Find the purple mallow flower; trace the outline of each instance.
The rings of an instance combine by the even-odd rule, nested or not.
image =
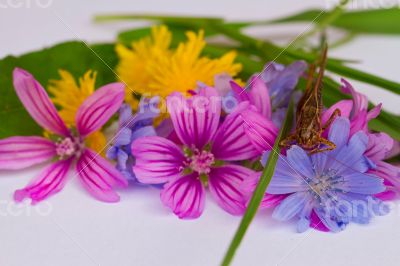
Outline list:
[[[112,146],[107,151],[107,158],[114,160],[117,162],[116,166],[117,170],[124,174],[129,180],[136,180],[132,168],[136,159],[131,155],[131,143],[141,137],[157,135],[154,127],[153,126],[154,118],[160,115],[157,106],[159,102],[159,97],[154,97],[149,99],[143,97],[139,104],[139,109],[135,115],[132,115],[132,110],[130,106],[125,104],[120,108],[119,115],[119,127]]]
[[[120,83],[113,83],[100,88],[83,102],[76,114],[76,128],[68,129],[42,86],[37,82],[31,74],[21,69],[16,68],[13,73],[15,90],[19,98],[29,113],[36,122],[53,135],[53,140],[36,136],[20,136],[7,138],[0,141],[0,169],[21,169],[51,160],[56,160],[51,165],[47,167],[26,187],[15,192],[14,197],[16,201],[21,201],[25,198],[31,198],[34,204],[62,190],[67,180],[67,174],[72,165],[76,161],[76,172],[83,186],[91,195],[99,200],[107,202],[115,202],[119,200],[119,196],[112,188],[127,186],[127,181],[112,165],[97,154],[85,146],[85,138],[92,133],[100,129],[120,107],[124,98],[124,85]]]
[[[386,190],[383,179],[366,172],[372,167],[364,154],[367,149],[368,137],[364,132],[360,131],[350,137],[350,123],[347,118],[341,117],[336,119],[329,132],[329,140],[337,145],[336,150],[310,155],[299,146],[292,146],[287,152],[287,156],[281,156],[277,164],[276,169],[266,194],[266,200],[280,196],[280,201],[269,206],[276,205],[272,217],[278,220],[285,221],[296,218],[298,231],[303,232],[311,226],[323,230],[337,232],[343,229],[348,223],[353,222],[363,224],[368,223],[374,214],[383,215],[388,211],[386,206],[374,196]],[[257,183],[257,177],[246,185],[248,191],[252,191]],[[264,157],[264,164],[268,154],[267,152]]]
[[[209,187],[212,196],[221,207],[228,212],[235,215],[242,214],[245,209],[245,199],[241,187],[242,181],[255,173],[251,170],[234,162],[255,158],[261,154],[250,142],[245,130],[244,119],[252,117],[258,112],[246,102],[239,104],[235,111],[225,117],[224,121],[220,124],[221,106],[220,98],[215,88],[200,88],[197,94],[187,99],[179,93],[174,93],[167,98],[167,106],[177,138],[175,142],[169,139],[157,136],[143,137],[138,139],[132,143],[132,154],[136,159],[136,163],[133,169],[138,180],[143,183],[150,184],[165,184],[161,192],[161,200],[167,206],[180,218],[197,218],[202,214],[205,202],[205,188]],[[262,137],[272,145],[276,137],[277,130],[272,123],[262,116],[258,123],[263,128]]]

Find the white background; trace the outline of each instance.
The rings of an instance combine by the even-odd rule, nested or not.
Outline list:
[[[163,207],[159,199],[159,192],[156,188],[132,187],[120,193],[122,199],[120,203],[110,205],[93,200],[70,175],[71,179],[63,191],[45,202],[35,207],[30,207],[27,202],[16,206],[11,199],[13,191],[26,185],[43,166],[17,172],[0,171],[0,266],[29,265],[51,266],[66,265],[82,266],[91,265],[218,265],[238,225],[240,218],[230,216],[217,207],[214,202],[208,199],[203,217],[194,221],[180,221]],[[103,24],[92,24],[92,16],[97,13],[128,12],[167,13],[189,15],[223,16],[229,19],[267,19],[289,14],[306,8],[327,6],[330,2],[313,0],[301,1],[290,0],[268,1],[263,0],[229,1],[204,0],[200,1],[124,1],[120,0],[52,1],[48,8],[40,8],[39,4],[47,4],[48,0],[0,0],[0,6],[6,5],[10,8],[0,8],[0,57],[10,54],[18,55],[63,41],[79,38],[92,42],[101,41],[112,41],[118,31],[143,24],[130,22]],[[391,215],[376,218],[369,226],[352,225],[340,234],[322,233],[311,230],[298,235],[292,223],[278,223],[271,220],[268,212],[261,213],[256,218],[234,260],[234,265],[399,265],[400,229],[400,207],[393,206]],[[360,61],[357,67],[400,83],[399,61],[400,37],[362,36],[349,44],[333,51],[331,55]],[[386,109],[400,114],[399,97],[356,82],[358,90],[365,92],[374,103],[383,102]],[[295,36],[308,28],[307,24],[299,26],[283,27],[258,33],[264,37],[280,39],[284,36]],[[19,8],[11,8],[9,4],[23,3]]]

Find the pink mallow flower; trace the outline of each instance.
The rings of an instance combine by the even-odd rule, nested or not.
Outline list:
[[[368,137],[368,145],[364,154],[370,161],[372,167],[368,172],[384,179],[387,190],[376,196],[383,200],[389,200],[395,198],[397,193],[400,191],[400,168],[384,161],[386,159],[390,158],[390,156],[396,143],[390,136],[382,132],[371,132],[368,128],[368,122],[377,117],[380,113],[382,104],[380,104],[368,111],[368,100],[366,96],[356,91],[348,81],[342,79],[342,85],[341,90],[345,93],[352,95],[352,100],[342,100],[337,103],[324,112],[322,119],[322,123],[325,123],[333,111],[338,107],[341,111],[341,115],[350,119],[350,136],[352,136],[359,131],[363,131]]]
[[[127,182],[121,174],[108,162],[93,151],[85,147],[85,138],[90,134],[100,129],[120,107],[124,98],[124,85],[120,83],[112,83],[101,88],[83,102],[76,114],[76,128],[70,129],[65,125],[43,87],[38,83],[31,74],[21,69],[17,68],[13,71],[14,85],[17,95],[33,119],[47,131],[55,135],[53,140],[37,136],[17,136],[0,140],[0,169],[21,169],[51,160],[56,161],[47,167],[26,187],[15,192],[14,197],[15,201],[21,201],[25,198],[30,198],[34,204],[62,190],[66,182],[66,176],[73,163],[76,162],[76,171],[83,186],[96,199],[107,202],[115,202],[119,200],[119,195],[112,190],[116,186],[123,187],[127,186]]]
[[[192,219],[200,216],[203,212],[205,201],[205,189],[208,185],[212,196],[221,207],[230,214],[239,215],[244,212],[246,200],[241,187],[243,180],[253,175],[254,171],[235,163],[246,160],[256,158],[262,154],[251,144],[247,133],[245,122],[246,117],[249,121],[260,118],[257,123],[262,130],[261,135],[272,146],[277,134],[277,128],[268,120],[260,115],[255,107],[248,102],[241,102],[233,112],[226,116],[221,124],[221,100],[216,90],[209,87],[200,89],[197,94],[187,99],[180,93],[174,93],[167,98],[167,106],[177,138],[175,142],[169,139],[156,136],[142,137],[132,143],[132,154],[136,159],[136,163],[133,169],[138,180],[143,183],[150,184],[165,184],[161,192],[161,200],[168,207],[180,218]]]

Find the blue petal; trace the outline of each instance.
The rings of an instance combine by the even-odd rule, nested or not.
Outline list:
[[[329,167],[338,171],[338,174],[342,174],[356,172],[364,172],[368,170],[368,164],[363,154],[367,148],[368,138],[363,132],[358,132],[350,139],[349,144],[339,148],[334,156],[334,158],[332,157],[331,163]]]
[[[315,170],[318,175],[320,175],[325,171],[327,167],[326,167],[328,160],[330,156],[328,152],[320,152],[322,153],[318,153],[311,155],[312,162],[315,167]]]
[[[315,177],[315,173],[310,158],[304,150],[298,146],[294,145],[287,151],[287,158],[290,164],[290,165],[293,169],[299,176],[302,175],[310,179],[316,178]]]
[[[300,233],[302,233],[306,231],[310,226],[310,221],[311,213],[313,209],[313,201],[311,200],[307,203],[306,203],[303,209],[300,214],[300,218],[297,224],[297,231]]]
[[[299,77],[303,74],[307,67],[306,63],[302,61],[297,61],[292,64],[286,67],[283,65],[272,62],[267,63],[265,70],[261,73],[261,77],[269,88],[269,92],[271,96],[273,108],[287,107],[292,92],[298,82]]]
[[[371,195],[381,193],[387,189],[383,183],[383,179],[377,177],[372,175],[355,172],[349,175],[343,176],[343,182],[337,185],[336,187],[343,190],[343,191],[367,195]]]
[[[117,133],[115,140],[115,146],[122,146],[130,144],[131,135],[132,133],[130,129],[128,128],[121,128]]]
[[[270,184],[268,187],[267,192],[271,194],[286,194],[295,192],[306,191],[309,189],[309,185],[307,183],[304,178],[294,171],[286,160],[282,158],[279,158],[276,166],[275,171]]]
[[[132,142],[137,139],[141,137],[151,136],[155,136],[157,135],[155,130],[153,126],[146,126],[132,132],[131,140]]]
[[[121,149],[119,149],[117,153],[117,163],[119,168],[123,170],[127,169],[126,168],[126,163],[128,159],[128,154],[124,151]]]
[[[268,150],[264,152],[262,156],[260,161],[263,166],[265,167],[267,161],[271,153],[271,152],[272,151]],[[279,157],[278,160],[280,159]]]
[[[308,184],[305,182],[304,177],[300,176],[295,170],[293,170],[286,157],[281,155],[278,160],[271,182],[266,191],[271,194],[286,194],[295,192],[304,191],[308,189]],[[263,155],[261,161],[262,165],[266,166],[265,165],[270,155],[271,151],[266,151]]]
[[[313,210],[315,211],[315,212],[320,219],[323,224],[331,231],[334,232],[338,232],[344,230],[346,223],[341,222],[343,221],[338,221],[334,220],[330,212],[327,210],[323,208],[318,208]]]
[[[342,147],[347,144],[349,136],[350,130],[350,122],[348,118],[342,117],[337,117],[330,128],[329,135],[328,139],[336,145],[336,149],[338,150]]]
[[[120,125],[124,125],[128,123],[131,119],[132,115],[132,110],[130,106],[126,104],[123,104],[120,109],[119,112],[119,121]]]
[[[273,213],[272,216],[273,218],[281,221],[285,221],[289,220],[301,212],[304,208],[305,204],[306,204],[310,201],[310,197],[309,193],[305,192],[298,192],[291,195],[286,198],[275,208]]]
[[[106,152],[106,157],[111,160],[115,160],[117,157],[117,153],[119,148],[114,146],[111,146]]]

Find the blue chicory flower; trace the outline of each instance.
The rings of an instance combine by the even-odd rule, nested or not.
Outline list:
[[[277,164],[275,172],[267,191],[267,195],[284,195],[288,196],[275,207],[272,217],[283,222],[298,217],[298,231],[302,232],[308,229],[311,223],[315,224],[312,217],[316,215],[318,221],[331,231],[336,232],[343,230],[349,222],[364,224],[369,222],[373,215],[382,215],[387,213],[387,206],[373,196],[386,190],[383,179],[365,172],[372,168],[364,154],[367,148],[368,138],[364,132],[360,131],[355,134],[349,139],[350,123],[347,118],[341,117],[336,119],[329,132],[329,140],[337,145],[336,150],[309,155],[299,146],[292,146],[287,152],[287,156],[281,156]],[[264,164],[269,154],[265,154],[263,160]]]

